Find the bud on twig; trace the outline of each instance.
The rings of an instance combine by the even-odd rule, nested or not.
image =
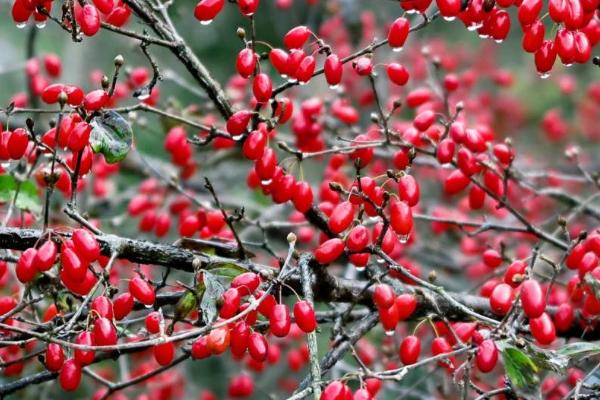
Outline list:
[[[246,38],[246,34],[245,30],[241,27],[238,27],[237,31],[236,33],[239,38],[243,40]]]
[[[297,236],[292,232],[290,232],[287,236],[287,242],[291,244],[296,242],[297,238]]]
[[[434,270],[433,270],[429,272],[428,276],[428,280],[430,283],[434,283],[437,279],[437,272]]]
[[[115,67],[120,68],[124,63],[124,57],[120,54],[114,58],[114,63]]]

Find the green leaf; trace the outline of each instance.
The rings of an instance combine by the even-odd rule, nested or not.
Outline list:
[[[572,358],[577,358],[596,354],[600,354],[600,343],[584,342],[576,342],[572,343],[566,344],[556,351],[557,353]]]
[[[584,277],[584,281],[591,290],[596,298],[600,298],[600,281],[594,278],[594,276],[590,273],[586,273]]]
[[[563,374],[568,367],[569,361],[568,357],[552,350],[547,350],[536,346],[532,344],[528,344],[527,348],[527,352],[537,366],[542,369],[551,371],[558,374]]]
[[[203,270],[203,278],[204,290],[200,304],[200,308],[202,312],[203,321],[207,324],[211,323],[215,318],[217,314],[217,303],[234,278],[240,274],[246,271],[242,268],[234,264],[228,263],[215,263],[208,266],[207,270]]]
[[[0,175],[0,202],[8,202],[12,201],[15,192],[17,187],[17,183],[13,177],[9,175]]]
[[[209,324],[214,321],[217,315],[217,302],[222,296],[226,289],[226,286],[221,282],[217,276],[205,271],[203,274],[205,289],[200,306],[202,313],[202,317],[205,324]]]
[[[99,117],[94,118],[91,123],[92,127],[92,131],[90,137],[90,142],[92,149],[95,153],[102,153],[107,163],[116,163],[124,159],[127,155],[132,144],[133,132],[130,124],[117,112],[111,110],[102,113]]]
[[[510,345],[503,345],[502,355],[506,373],[512,384],[519,388],[524,388],[528,386],[535,385],[539,382],[539,378],[537,374],[539,370],[537,365],[532,360],[529,356],[520,350]]]
[[[246,272],[245,269],[235,264],[229,263],[213,263],[208,266],[207,269],[212,274],[224,279],[228,280],[229,282],[242,273]]]
[[[20,186],[12,176],[8,175],[0,175],[0,202],[12,202],[14,197],[17,193],[18,189],[18,195],[16,199],[15,205],[18,209],[27,210],[38,215],[41,211],[41,206],[36,186],[33,182],[29,181],[21,182]]]
[[[36,214],[41,213],[42,207],[39,201],[39,198],[36,186],[33,182],[29,181],[21,182],[21,187],[16,202],[16,207],[24,210],[28,210]]]

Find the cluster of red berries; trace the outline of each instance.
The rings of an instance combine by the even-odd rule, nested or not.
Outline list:
[[[109,24],[120,27],[126,24],[131,15],[131,9],[121,0],[116,2],[112,0],[96,0],[91,4],[85,4],[83,5],[78,2],[74,3],[75,19],[81,32],[87,36],[94,36],[100,29],[102,19]],[[12,16],[13,20],[18,27],[24,27],[32,16],[35,22],[38,27],[44,27],[52,10],[53,0],[17,0],[13,3],[12,10]],[[65,19],[66,26],[71,26],[71,21]]]

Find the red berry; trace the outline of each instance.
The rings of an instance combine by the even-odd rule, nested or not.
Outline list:
[[[277,165],[277,156],[274,150],[270,148],[266,148],[261,157],[257,160],[255,164],[255,168],[256,172],[260,179],[265,181],[270,179],[274,176]]]
[[[406,293],[407,294],[402,294],[398,296],[395,300],[395,304],[398,310],[399,318],[400,321],[403,321],[407,319],[413,314],[416,309],[417,305],[417,301],[414,295]]]
[[[501,265],[503,259],[500,253],[493,249],[487,249],[483,254],[483,261],[487,266],[491,268],[495,268]]]
[[[230,344],[230,332],[228,327],[221,327],[214,329],[209,333],[207,341],[207,346],[211,353],[216,355],[221,354],[226,351]]]
[[[121,320],[127,316],[132,310],[134,305],[134,300],[133,296],[129,293],[123,293],[116,297],[113,303],[114,318],[117,320]]]
[[[233,114],[227,121],[226,125],[226,129],[230,134],[235,136],[243,134],[246,130],[247,126],[250,121],[252,117],[252,113],[246,110],[242,110]]]
[[[146,281],[139,277],[134,277],[129,283],[129,291],[134,298],[144,304],[148,306],[153,305],[155,301],[155,292],[153,287]]]
[[[461,10],[462,4],[460,0],[435,0],[441,15],[447,20],[451,20],[458,16]]]
[[[102,89],[98,89],[90,92],[86,94],[83,100],[83,104],[85,109],[89,111],[95,111],[105,106],[109,99],[108,93]]]
[[[552,40],[545,40],[542,44],[540,48],[535,52],[535,63],[537,71],[540,75],[545,76],[550,72],[553,66],[557,56],[556,49]]]
[[[403,175],[399,180],[398,184],[399,192],[399,196],[401,200],[405,202],[411,207],[413,207],[418,204],[420,197],[420,190],[419,185],[414,176],[410,175]]]
[[[296,303],[293,310],[294,314],[295,321],[299,328],[304,332],[308,333],[312,332],[316,329],[317,323],[314,308],[308,301],[302,300]]]
[[[380,308],[388,308],[393,306],[396,298],[393,288],[390,285],[381,283],[383,284],[378,284],[375,288],[373,296],[373,300],[376,306]]]
[[[393,83],[397,85],[404,86],[408,81],[410,76],[408,70],[402,65],[398,63],[391,63],[387,66],[386,70],[388,77]]]
[[[195,18],[204,23],[209,23],[217,16],[224,6],[226,0],[202,0],[198,2],[195,8],[194,13]]]
[[[486,373],[491,371],[495,366],[498,360],[498,351],[494,341],[490,339],[486,339],[479,345],[477,351],[475,360],[477,367],[481,372]]]
[[[432,355],[434,356],[451,352],[452,351],[452,347],[444,337],[438,337],[432,340],[431,347]],[[448,361],[442,361],[438,362],[438,364],[450,370],[454,370],[454,357],[450,357]]]
[[[251,331],[246,321],[242,320],[236,323],[231,330],[231,334],[230,347],[231,353],[237,358],[242,357],[246,351]]]
[[[240,10],[240,11],[244,16],[249,17],[253,15],[257,9],[259,4],[259,0],[238,0],[238,6]]]
[[[74,391],[78,388],[81,381],[82,370],[79,364],[74,359],[70,359],[65,362],[60,371],[59,378],[59,382],[62,389],[68,392]]]
[[[246,272],[239,275],[232,280],[230,287],[238,290],[241,296],[251,295],[257,290],[260,285],[260,278],[257,273],[250,272]]]
[[[304,213],[308,211],[312,207],[313,201],[313,194],[312,189],[309,183],[304,181],[298,181],[295,185],[293,190],[292,201],[295,207],[299,212]]]
[[[329,264],[336,260],[340,257],[344,250],[344,243],[340,238],[335,238],[326,241],[321,244],[314,252],[315,259],[321,264]]]
[[[61,265],[64,272],[66,274],[72,279],[77,282],[81,282],[84,278],[87,272],[88,268],[88,263],[80,258],[79,256],[72,247],[65,247],[63,244],[63,248],[61,256]]]
[[[106,318],[102,317],[97,319],[94,323],[93,332],[93,338],[94,344],[98,346],[102,346],[115,345],[118,339],[116,329],[110,320]]]
[[[274,307],[269,319],[270,325],[270,332],[274,335],[278,337],[283,337],[287,336],[289,332],[291,327],[291,323],[290,312],[288,306],[284,304],[278,304]]]
[[[379,306],[378,310],[380,321],[386,332],[394,331],[399,321],[400,316],[399,315],[399,311],[396,303],[394,302],[391,307],[383,308]]]
[[[26,131],[22,128],[16,128],[10,135],[8,139],[7,148],[9,154],[11,159],[16,160],[21,159],[25,154],[29,141],[29,136]]]
[[[159,312],[157,311],[153,311],[146,316],[145,321],[145,326],[147,331],[151,334],[155,334],[160,332],[161,316]]]
[[[342,382],[340,381],[333,381],[327,385],[321,394],[320,400],[351,400],[352,396],[351,389]]]
[[[258,362],[262,362],[266,360],[269,346],[265,336],[258,332],[252,332],[248,340],[248,351],[250,355],[254,360]]]
[[[33,261],[38,271],[46,271],[50,269],[54,264],[56,260],[57,252],[57,248],[56,244],[52,240],[48,240],[39,248]]]
[[[531,332],[534,337],[540,344],[545,345],[551,344],[555,340],[556,336],[556,332],[554,324],[552,320],[548,314],[544,312],[539,318],[530,319],[530,326]]]
[[[100,255],[100,246],[93,234],[88,231],[84,229],[77,229],[73,231],[72,239],[74,243],[77,250],[78,255],[87,261],[90,262],[96,261]]]
[[[83,6],[79,23],[82,32],[87,36],[93,36],[99,31],[100,27],[100,16],[98,11],[96,7],[89,4]]]
[[[559,332],[563,332],[568,331],[572,324],[574,319],[574,313],[573,306],[568,303],[564,303],[559,305],[557,310],[554,315],[553,320],[556,328]]]
[[[445,193],[450,195],[455,194],[462,191],[469,185],[470,181],[469,177],[465,175],[462,171],[457,169],[452,172],[445,180],[443,189]]]
[[[91,364],[94,360],[95,356],[95,352],[90,350],[86,350],[74,349],[74,358],[78,364],[82,365],[86,365]],[[90,346],[94,345],[92,333],[88,331],[82,331],[76,338],[74,343],[82,345]]]
[[[521,290],[521,300],[524,313],[530,318],[539,318],[544,311],[546,306],[545,295],[539,283],[536,280],[530,279],[523,282]]]
[[[289,49],[294,49],[303,47],[306,42],[310,36],[311,32],[306,26],[297,26],[286,33],[283,39],[285,46]]]
[[[175,355],[175,346],[173,342],[164,342],[166,343],[161,343],[157,345],[153,348],[154,357],[158,364],[162,366],[166,366],[170,364],[173,360]]]
[[[258,103],[264,103],[268,102],[271,96],[272,92],[272,85],[271,78],[267,74],[263,73],[259,73],[254,77],[253,84],[253,93]]]
[[[413,121],[413,126],[420,131],[423,132],[430,128],[435,121],[436,115],[432,110],[426,110],[416,115],[415,119]]]
[[[326,59],[324,65],[324,71],[326,79],[328,84],[333,87],[338,85],[341,81],[343,72],[343,65],[337,55],[331,53]]]
[[[263,154],[267,143],[267,135],[263,132],[259,130],[256,130],[251,132],[245,140],[243,146],[243,153],[246,158],[250,160],[256,160],[260,158]]]
[[[45,357],[45,362],[46,368],[50,371],[55,372],[60,370],[64,363],[64,352],[62,348],[59,344],[53,343],[49,343],[46,350]]]
[[[400,359],[404,365],[410,365],[415,364],[418,360],[421,350],[421,340],[416,336],[411,335],[404,338],[400,345],[399,353]]]
[[[195,340],[192,345],[191,352],[192,358],[197,360],[206,358],[210,356],[211,352],[208,346],[208,340],[207,336],[202,336]]]
[[[543,5],[543,0],[523,0],[518,9],[518,19],[522,26],[527,26],[531,24],[536,21],[539,15]]]
[[[34,264],[34,260],[36,256],[37,252],[34,248],[29,248],[22,253],[17,262],[15,268],[15,272],[17,277],[20,282],[24,283],[28,283],[32,281],[35,276],[37,272],[37,268]]]
[[[392,23],[388,32],[388,45],[394,49],[401,49],[404,45],[409,33],[409,29],[410,27],[409,22],[405,17],[400,17]]]
[[[340,203],[336,206],[332,212],[328,223],[330,230],[334,233],[340,233],[347,229],[352,222],[354,215],[354,208],[351,202],[345,201]]]
[[[106,318],[112,320],[114,316],[114,308],[113,304],[109,298],[105,296],[98,296],[91,301],[90,306],[91,310],[93,310],[93,315],[96,316]]]
[[[219,314],[222,318],[227,319],[231,318],[236,315],[239,309],[241,300],[240,292],[235,288],[229,288],[223,293],[222,300],[223,301]]]
[[[366,227],[362,225],[358,225],[351,230],[348,234],[346,240],[346,246],[350,252],[360,252],[365,249],[369,242],[369,231]]]
[[[506,314],[511,308],[514,297],[514,295],[512,287],[505,283],[501,283],[496,286],[492,292],[490,299],[490,306],[493,312],[497,314],[502,316]]]
[[[406,237],[411,233],[413,225],[413,219],[412,212],[409,205],[403,201],[391,200],[389,205],[390,213],[390,225],[396,234]]]

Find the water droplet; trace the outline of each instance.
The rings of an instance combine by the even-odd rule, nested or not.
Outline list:
[[[288,78],[288,75],[286,74],[281,74],[281,76],[280,74],[281,78],[286,79]]]
[[[269,185],[272,181],[272,179],[267,179],[269,180],[262,180],[261,183],[263,185]]]
[[[387,330],[389,331],[385,331],[385,335],[388,336],[394,336],[395,332],[395,330]]]
[[[46,21],[42,21],[40,22],[36,22],[35,26],[37,27],[35,28],[41,29],[45,28],[47,23]]]
[[[403,47],[394,47],[393,46],[392,51],[397,53],[402,51],[403,49]]]
[[[18,29],[22,29],[26,27],[27,26],[27,22],[22,22],[24,23],[17,23],[16,26]]]
[[[288,77],[288,82],[291,83],[296,83],[297,81],[297,79],[295,78],[290,77],[289,79]]]
[[[341,85],[337,84],[335,85],[330,85],[329,87],[331,90],[335,90]]]
[[[410,10],[406,10],[406,13],[409,15],[415,14],[417,11],[418,10],[411,9]]]
[[[150,96],[150,91],[147,89],[149,88],[144,88],[140,89],[134,93],[134,97],[135,97],[140,100],[143,101],[149,98]]]
[[[567,68],[572,66],[573,64],[574,63],[570,63],[568,64],[564,64],[565,68],[566,66]]]
[[[538,74],[541,80],[542,79],[546,79],[551,75],[548,73],[538,73]]]
[[[474,23],[470,25],[466,28],[470,31],[475,31],[484,25],[481,23]]]
[[[408,235],[399,235],[398,238],[401,244],[406,244],[410,238],[410,234],[406,234]]]
[[[490,38],[489,37],[489,35],[487,34],[481,34],[480,32],[479,37],[479,38],[484,39]]]
[[[442,18],[446,21],[450,22],[455,20],[457,18],[454,16],[445,16]]]
[[[200,21],[201,25],[205,25],[206,26],[212,23],[213,20],[202,20],[204,21]]]
[[[355,269],[358,271],[363,271],[367,268],[364,266],[355,266]]]
[[[155,306],[152,304],[148,305],[144,305],[145,308],[147,309],[151,309]]]
[[[297,83],[302,86],[307,84],[307,82],[305,81],[300,81]]]
[[[234,141],[238,141],[242,139],[245,136],[242,134],[238,135],[232,135],[231,137]]]
[[[501,43],[505,40],[503,39],[496,39],[495,42],[500,44]]]

